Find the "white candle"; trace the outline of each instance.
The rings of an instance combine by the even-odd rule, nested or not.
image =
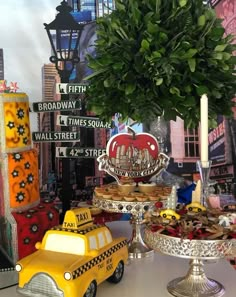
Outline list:
[[[200,131],[201,139],[200,137],[201,145],[201,162],[203,162],[203,163],[208,161],[208,99],[206,95],[207,94],[203,94],[200,100]]]

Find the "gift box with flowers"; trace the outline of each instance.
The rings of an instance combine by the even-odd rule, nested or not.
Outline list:
[[[45,231],[59,223],[59,215],[52,202],[42,203],[39,190],[39,175],[38,154],[37,150],[32,147],[32,143],[30,127],[29,104],[29,99],[26,93],[17,92],[18,88],[17,83],[11,82],[9,87],[4,79],[0,83],[0,251],[9,262],[13,264],[20,258],[29,254],[35,251],[35,242],[40,241]]]

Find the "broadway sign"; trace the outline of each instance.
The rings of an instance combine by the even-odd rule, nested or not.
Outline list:
[[[81,109],[81,104],[80,100],[63,100],[61,101],[48,101],[36,102],[32,103],[30,110],[30,111],[37,112],[52,112],[57,111],[70,110]]]
[[[99,119],[100,118],[92,117],[73,116],[57,115],[57,125],[62,126],[74,126],[90,128],[106,128],[111,129],[111,123],[109,122],[104,122]]]
[[[80,133],[76,132],[32,132],[32,140],[35,142],[65,142],[76,141],[80,141]]]
[[[56,157],[65,158],[96,158],[102,155],[106,152],[106,149],[104,148],[90,148],[72,147],[56,147]]]

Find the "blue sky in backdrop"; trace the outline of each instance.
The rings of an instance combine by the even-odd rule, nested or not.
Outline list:
[[[18,92],[26,92],[31,102],[37,102],[42,100],[42,88],[41,69],[43,65],[49,63],[49,59],[51,51],[49,40],[43,24],[52,22],[57,14],[56,7],[61,4],[61,0],[0,0],[0,11],[1,15],[0,22],[0,48],[2,48],[4,52],[4,77],[9,85],[11,81],[17,82],[19,88]],[[32,113],[31,116],[31,131],[37,131],[36,114]]]
[[[41,101],[42,95],[41,68],[44,63],[49,63],[50,49],[49,41],[43,23],[49,23],[54,19],[57,12],[55,7],[60,4],[61,0],[0,0],[0,7],[1,16],[0,21],[0,48],[3,48],[4,52],[4,66],[5,78],[9,84],[12,80],[18,82],[19,90],[27,93],[31,101]]]

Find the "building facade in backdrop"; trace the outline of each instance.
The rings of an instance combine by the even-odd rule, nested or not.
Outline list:
[[[220,116],[218,118],[218,126],[214,129],[210,131],[209,136],[209,141],[210,157],[212,160],[212,164],[211,177],[217,181],[221,190],[224,192],[229,192],[235,182],[236,170],[236,109],[232,111],[234,111],[234,118],[229,120],[224,118]],[[210,1],[214,6],[217,16],[222,19],[222,24],[226,31],[226,35],[231,34],[235,35],[236,31],[236,0],[221,0],[219,1]],[[236,44],[236,39],[232,42]],[[233,98],[229,98],[230,101]]]
[[[92,16],[92,20],[94,20],[98,17],[103,16],[103,15],[108,13],[115,8],[115,1],[113,0],[82,0],[84,1],[76,0],[67,0],[68,4],[72,7],[74,12],[79,11],[83,12],[86,11],[90,11]]]
[[[234,110],[234,119],[229,120],[219,114],[217,121],[217,127],[209,130],[208,140],[209,142],[209,158],[212,162],[212,166],[210,175],[212,179],[217,181],[218,185],[216,189],[222,193],[229,193],[232,189],[232,185],[235,181],[236,165],[236,110]],[[195,162],[200,159],[200,154],[199,150],[200,146],[200,133],[199,129],[184,129],[184,123],[180,118],[175,122],[171,121],[169,124],[169,136],[166,141],[166,148],[171,159],[168,171],[175,174],[180,175],[190,180],[195,180],[199,178],[198,169]],[[225,28],[227,34],[236,34],[236,0],[210,0],[209,3],[215,10],[218,17],[222,19],[222,24]],[[227,98],[230,100],[233,98]]]
[[[40,150],[40,163],[39,161],[40,167],[40,173],[41,185],[47,184],[48,174],[51,171],[55,171],[55,155],[53,155],[55,148],[54,143],[50,142],[43,142],[39,144]],[[58,78],[58,73],[56,69],[54,64],[50,63],[48,64],[44,64],[42,68],[42,101],[52,101],[56,100],[55,90],[56,82]],[[53,113],[49,112],[43,112],[39,114],[39,131],[44,132],[55,131],[55,118]]]

